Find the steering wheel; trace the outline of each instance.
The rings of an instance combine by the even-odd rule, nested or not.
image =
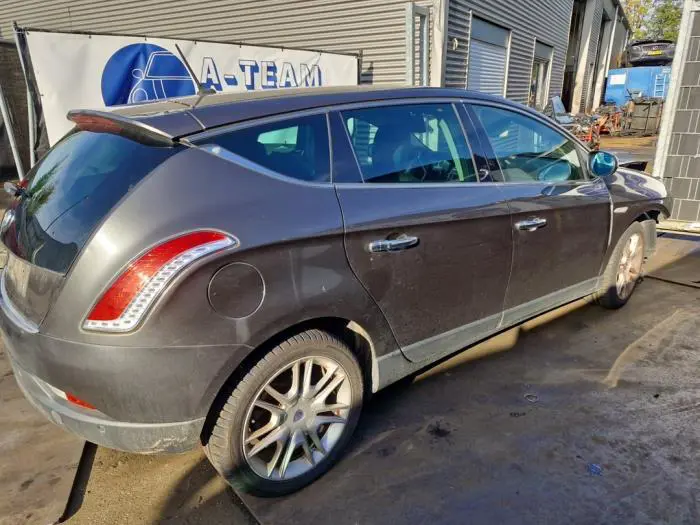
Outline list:
[[[408,159],[400,159],[401,164],[407,164],[409,167],[402,171],[399,176],[400,178],[405,179],[409,178],[414,180],[410,180],[407,182],[423,182],[428,175],[427,167],[429,164],[426,153],[423,149],[413,148],[414,154]]]
[[[564,182],[570,180],[572,173],[572,169],[570,163],[563,159],[557,159],[537,172],[537,180],[544,182],[550,182],[554,183],[559,182]]]

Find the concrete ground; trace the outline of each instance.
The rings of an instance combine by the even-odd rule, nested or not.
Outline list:
[[[4,354],[4,345],[0,341],[0,525],[17,525],[27,523],[49,524],[59,519],[63,515],[83,448],[83,441],[61,430],[40,415],[25,399],[14,379],[11,368]],[[10,196],[0,189],[0,218],[10,201]],[[4,267],[5,255],[4,250],[0,254],[0,268]],[[0,178],[0,186],[7,179]]]
[[[613,137],[606,135],[601,135],[600,149],[615,154],[622,163],[637,161],[649,161],[645,171],[652,173],[654,161],[656,154],[656,149],[658,137]]]
[[[16,384],[9,364],[0,345],[0,465],[0,525],[17,525],[27,523],[49,524],[55,522],[63,514],[83,447],[82,440],[63,431],[48,421],[28,403]]]
[[[366,408],[358,433],[346,457],[322,479],[295,495],[279,499],[242,498],[260,523],[411,524],[491,523],[510,524],[577,523],[610,524],[700,523],[700,426],[696,423],[700,412],[700,284],[700,240],[668,234],[659,239],[659,255],[650,266],[651,273],[624,309],[610,312],[583,300],[541,317],[465,351],[407,385],[392,387],[376,396]],[[255,522],[240,506],[240,501],[219,479],[200,451],[177,456],[145,457],[98,449],[81,507],[69,522],[73,524],[152,523],[230,523],[241,525]]]

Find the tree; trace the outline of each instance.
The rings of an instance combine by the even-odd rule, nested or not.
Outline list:
[[[652,39],[660,39],[677,40],[682,13],[683,0],[621,0],[631,27],[631,40]]]
[[[653,0],[623,0],[622,3],[630,25],[631,31],[631,39],[635,40],[647,38],[646,22],[653,5]]]
[[[647,34],[648,38],[659,39],[666,39],[676,41],[678,37],[680,24],[682,15],[682,0],[657,0],[647,22]]]

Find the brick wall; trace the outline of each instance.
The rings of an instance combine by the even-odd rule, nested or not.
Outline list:
[[[27,170],[29,165],[29,152],[27,118],[27,108],[26,87],[17,51],[14,42],[0,41],[0,80],[13,122],[15,137],[19,147],[23,165]],[[2,143],[0,148],[9,148],[9,143]],[[13,155],[9,154],[10,160]]]
[[[681,85],[667,158],[663,174],[667,185],[673,198],[673,203],[671,219],[692,222],[700,221],[700,11],[695,11],[692,16],[690,36],[687,59],[682,68],[681,75]]]

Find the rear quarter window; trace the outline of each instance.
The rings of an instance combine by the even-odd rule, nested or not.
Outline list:
[[[242,157],[263,167],[292,178],[310,182],[330,182],[330,159],[327,123],[325,114],[295,117],[269,123],[254,125],[212,136],[195,142],[209,151],[222,156],[219,148]]]

